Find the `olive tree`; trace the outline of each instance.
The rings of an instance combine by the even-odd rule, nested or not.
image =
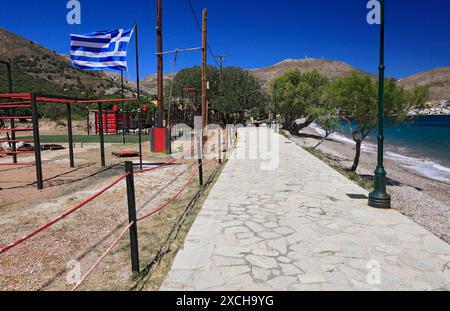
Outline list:
[[[321,75],[316,71],[301,73],[299,70],[295,69],[287,72],[283,75],[273,81],[271,86],[272,92],[272,99],[276,110],[281,116],[283,120],[283,124],[284,128],[293,134],[298,134],[300,130],[310,125],[316,118],[320,111],[316,109],[322,105],[322,94],[324,87],[329,84],[329,80],[325,77]],[[300,118],[305,120],[299,123]]]
[[[376,127],[378,120],[377,108],[378,98],[378,82],[374,81],[368,76],[362,76],[354,74],[340,79],[330,85],[329,90],[330,94],[336,102],[337,114],[341,120],[347,123],[352,138],[356,145],[354,161],[350,170],[355,172],[359,164],[362,143]],[[418,88],[410,92],[405,91],[403,88],[397,86],[395,79],[385,79],[385,88],[384,115],[396,122],[402,122],[407,116],[408,111],[412,108],[420,106],[425,102],[428,96],[427,90],[422,88]]]

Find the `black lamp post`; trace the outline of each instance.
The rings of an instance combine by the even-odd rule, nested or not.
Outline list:
[[[374,191],[369,194],[369,206],[377,208],[391,208],[391,197],[386,191],[386,172],[384,168],[384,158],[383,160],[384,152],[384,78],[385,74],[384,55],[385,6],[384,0],[380,0],[381,9],[380,42],[380,54],[379,77],[378,115],[378,132],[377,141],[378,139],[377,167],[375,171]]]

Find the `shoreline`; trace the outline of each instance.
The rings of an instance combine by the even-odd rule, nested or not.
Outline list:
[[[387,191],[392,197],[392,207],[396,209],[440,238],[449,243],[450,243],[450,207],[448,203],[450,200],[450,183],[433,179],[406,167],[399,161],[391,158],[385,157],[385,164],[388,180]],[[340,166],[344,168],[348,168],[352,165],[355,150],[354,146],[349,142],[329,138],[318,147],[320,151],[333,157]],[[358,175],[365,177],[372,177],[377,162],[376,153],[371,152],[362,147],[360,162],[357,172]],[[314,147],[318,142],[321,137],[314,128],[308,127],[300,132],[299,136],[292,135],[290,139],[301,147]]]

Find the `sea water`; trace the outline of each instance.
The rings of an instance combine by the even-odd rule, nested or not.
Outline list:
[[[409,118],[404,122],[396,124],[388,120],[385,121],[385,157],[394,160],[400,165],[424,176],[440,181],[450,183],[450,116],[446,115],[440,116],[421,116]],[[362,146],[363,150],[370,153],[377,153],[376,140],[377,132],[375,128]],[[353,143],[349,136],[348,128],[344,123],[342,133],[338,133],[332,134],[331,138],[342,141]],[[317,125],[313,125],[313,128],[320,133],[322,132]]]

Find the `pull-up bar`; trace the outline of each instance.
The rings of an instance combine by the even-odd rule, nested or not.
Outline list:
[[[33,136],[35,159],[34,165],[36,166],[37,185],[38,189],[43,189],[42,163],[41,158],[41,151],[38,114],[38,102],[66,104],[67,108],[67,125],[69,144],[70,167],[75,167],[73,144],[72,119],[72,104],[85,104],[83,105],[97,104],[99,109],[100,153],[101,165],[106,167],[105,154],[105,148],[103,128],[103,103],[109,103],[140,102],[135,98],[98,99],[83,100],[76,98],[65,97],[30,93],[11,93],[7,94],[0,94],[0,99],[9,100],[9,102],[0,102],[0,109],[17,108],[27,108],[31,106],[33,126],[32,128],[17,128],[13,127],[4,129],[0,129],[0,132],[10,132],[12,133],[24,131],[33,131]],[[15,145],[18,141],[15,136],[11,139],[1,140],[1,142],[5,141],[13,143],[13,151],[1,152],[2,154],[15,155],[25,153],[32,153],[30,152],[15,151]],[[0,118],[12,120],[23,117],[12,116]],[[20,165],[27,165],[30,163],[12,163],[11,165],[15,164]]]
[[[203,49],[200,47],[194,47],[196,48],[179,49],[177,49],[170,51],[163,52],[157,53],[154,54],[157,55],[161,55],[172,54],[176,54],[184,52],[187,52],[199,50]]]

